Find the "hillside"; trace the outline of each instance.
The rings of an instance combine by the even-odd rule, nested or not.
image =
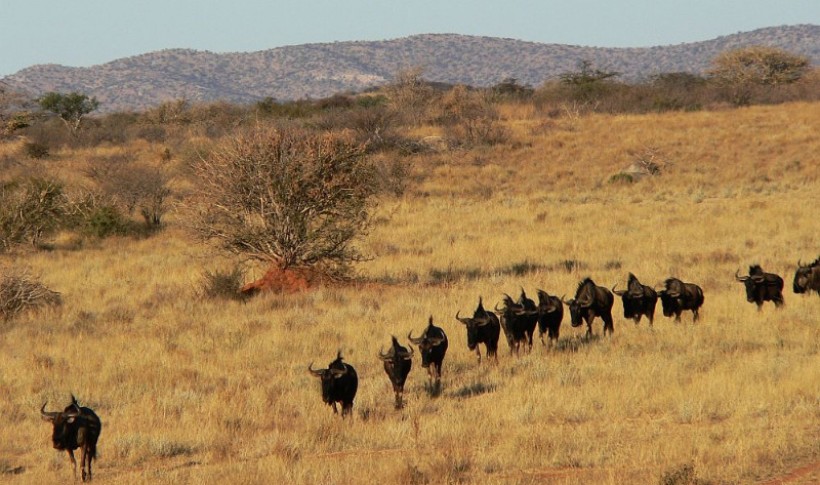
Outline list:
[[[703,72],[716,54],[727,49],[750,45],[769,45],[809,57],[815,65],[820,64],[820,25],[799,25],[774,27],[720,37],[707,41],[646,48],[605,48],[536,43],[511,39],[445,34],[420,35],[390,40],[297,45],[249,53],[219,53],[181,49],[171,49],[115,60],[105,64],[84,68],[49,65],[32,66],[0,80],[10,86],[34,96],[50,91],[76,91],[95,96],[101,102],[101,111],[140,109],[170,100],[252,102],[269,96],[281,100],[324,97],[340,92],[361,90],[387,82],[401,69],[423,67],[425,79],[444,83],[490,86],[510,76],[534,87],[563,72],[575,69],[580,61],[589,60],[599,67],[620,72],[622,80],[635,80],[660,72]]]

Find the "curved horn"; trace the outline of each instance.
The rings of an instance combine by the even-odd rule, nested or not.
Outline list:
[[[740,282],[744,282],[749,279],[749,276],[742,276],[744,277],[739,276],[739,269],[738,269],[735,274],[735,276],[736,280]]]
[[[53,422],[55,419],[60,413],[58,412],[47,412],[45,411],[45,407],[47,403],[47,400],[43,405],[40,410],[42,419],[48,421]]]
[[[416,345],[420,345],[423,341],[424,339],[423,335],[422,337],[414,338],[412,336],[412,329],[408,334],[408,340],[412,343]]]
[[[388,353],[387,354],[383,352],[383,348],[381,347],[380,346],[379,357],[382,361],[388,361],[392,360],[392,356]]]
[[[323,373],[323,371],[321,370],[316,370],[312,369],[312,363],[314,362],[311,362],[308,367],[308,371],[313,375],[317,377],[322,377]]]
[[[408,346],[409,351],[404,352],[402,356],[403,359],[406,360],[411,360],[414,354],[414,352],[413,348]]]
[[[612,288],[612,292],[619,296],[623,296],[626,292],[626,290],[618,290],[614,289],[617,287],[617,282]]]
[[[437,346],[444,342],[447,339],[443,337],[436,337],[438,338],[433,338],[429,339],[430,345],[433,346]]]
[[[503,313],[506,308],[505,306],[505,309],[500,309],[498,308],[498,304],[496,304],[494,308],[494,310],[498,313]]]
[[[460,312],[461,311],[457,311],[455,318],[463,324],[467,325],[469,319],[467,318],[462,318],[459,316]]]

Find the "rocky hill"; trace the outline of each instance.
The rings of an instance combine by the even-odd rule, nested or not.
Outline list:
[[[402,69],[421,68],[425,79],[442,83],[490,86],[511,77],[533,87],[564,72],[575,70],[581,61],[591,61],[594,67],[620,72],[622,80],[632,81],[663,72],[705,72],[711,59],[723,50],[752,45],[772,46],[809,57],[814,66],[820,65],[820,25],[798,25],[767,28],[720,37],[706,41],[645,48],[607,48],[527,42],[513,39],[444,34],[419,35],[391,40],[325,43],[290,46],[249,53],[219,53],[181,49],[164,50],[116,60],[84,69],[51,64],[32,66],[0,80],[8,86],[34,96],[50,91],[68,92],[75,91],[94,96],[100,101],[102,111],[141,109],[169,100],[252,102],[267,97],[283,100],[325,97],[339,92],[358,91],[385,83]]]

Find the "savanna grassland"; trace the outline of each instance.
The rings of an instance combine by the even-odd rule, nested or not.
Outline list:
[[[67,456],[50,448],[50,426],[39,418],[39,407],[47,400],[49,410],[67,405],[71,392],[100,415],[103,425],[94,480],[100,483],[554,483],[559,484],[762,483],[808,465],[810,470],[786,484],[820,479],[820,299],[790,291],[796,262],[819,256],[820,110],[815,102],[723,110],[639,115],[573,114],[547,116],[519,103],[499,107],[511,141],[495,146],[427,152],[414,156],[408,189],[401,197],[383,197],[375,208],[375,224],[360,245],[371,260],[358,264],[356,281],[287,295],[263,294],[244,303],[201,298],[202,272],[231,262],[190,237],[182,213],[168,213],[166,229],[147,239],[112,238],[78,247],[56,243],[53,250],[4,255],[6,265],[25,265],[63,298],[63,306],[0,323],[0,408],[5,419],[0,436],[0,481],[17,484],[66,482],[72,478]],[[678,324],[657,313],[654,328],[623,319],[621,301],[615,301],[615,335],[604,339],[599,319],[589,340],[564,317],[559,344],[515,359],[501,341],[498,365],[477,364],[455,312],[472,313],[480,295],[491,309],[504,293],[517,296],[522,286],[532,297],[538,287],[569,298],[586,275],[603,286],[624,285],[629,271],[655,287],[669,275],[700,284],[706,295],[699,323],[688,312]],[[376,353],[396,335],[403,344],[411,328],[418,335],[431,315],[450,337],[441,395],[432,396],[418,358],[408,380],[405,409],[394,410],[392,390]],[[343,420],[321,402],[318,381],[305,371],[310,361],[325,367],[339,351],[359,371],[360,383],[352,419]],[[786,306],[777,310],[768,302],[759,313],[733,276],[755,262],[784,277]],[[661,166],[661,173],[632,183],[611,177],[647,153]],[[70,174],[89,154],[80,149],[56,153],[49,169]],[[158,153],[162,147],[144,141],[131,147],[135,153]],[[420,126],[410,136],[438,135],[434,127]],[[10,140],[0,150],[17,150]]]

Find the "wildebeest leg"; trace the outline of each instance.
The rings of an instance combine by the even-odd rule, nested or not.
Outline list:
[[[633,317],[633,322],[634,320],[635,325],[638,325],[641,319],[641,315],[636,315],[638,316]]]
[[[90,465],[89,467],[88,478],[86,473],[86,464],[90,457],[86,446],[81,447],[81,462],[80,464],[82,481],[84,482],[88,479],[90,480]]]
[[[478,360],[478,363],[480,366],[481,362],[481,358],[480,347],[478,346],[476,346],[476,352]],[[489,346],[487,349],[488,357],[489,359]]]
[[[784,301],[782,297],[783,296],[779,296],[773,300],[776,307],[777,308],[781,307],[784,305]]]
[[[675,321],[676,323],[680,323],[681,321],[681,311],[677,311],[675,314]]]
[[[604,334],[609,333],[610,337],[614,332],[614,323],[611,314],[600,315],[604,322]]]
[[[334,414],[338,414],[337,405],[335,401],[334,400],[331,404]]]
[[[73,466],[73,471],[74,479],[76,482],[76,477],[77,465],[73,450],[67,450],[67,452],[71,461]]]
[[[649,323],[650,328],[653,324],[654,317],[650,315],[651,316],[647,316]]]
[[[697,322],[699,318],[699,313],[697,309],[696,309],[694,310],[693,311],[693,322]]]

